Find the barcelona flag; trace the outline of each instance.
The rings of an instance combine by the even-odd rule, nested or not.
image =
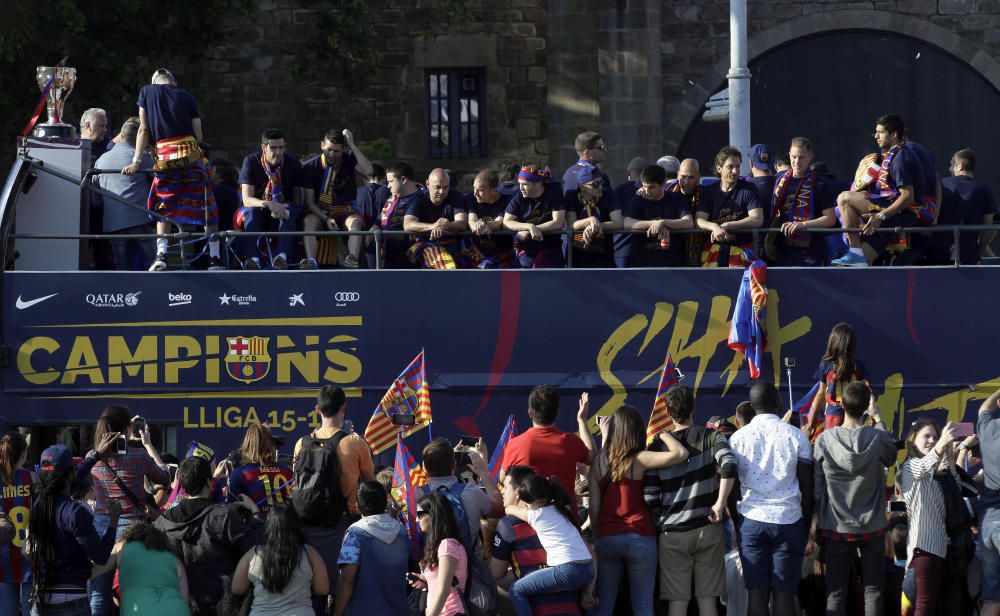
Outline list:
[[[646,432],[646,442],[647,446],[652,443],[658,433],[668,429],[672,426],[673,421],[668,412],[665,396],[670,387],[680,382],[683,376],[676,368],[671,356],[668,352],[662,371],[651,415]]]
[[[807,425],[810,411],[819,392],[820,384],[818,381],[805,396],[795,403],[793,410],[800,417],[800,424],[804,427]],[[824,429],[824,422],[819,421],[811,433],[807,435],[811,442],[815,442],[819,435]]]
[[[489,461],[488,468],[490,477],[494,483],[498,483],[503,459],[506,448],[512,438],[517,435],[516,421],[512,413],[508,418],[500,438]]]
[[[422,350],[392,383],[374,411],[364,434],[374,454],[378,454],[388,449],[395,442],[398,435],[405,437],[422,428],[431,424],[432,419],[429,389],[425,375],[425,366],[424,351]],[[415,416],[415,423],[404,431],[403,427],[392,423],[393,414],[411,415]]]
[[[396,438],[397,446],[394,467],[392,490],[392,496],[400,507],[401,522],[406,529],[410,545],[411,557],[415,560],[420,560],[420,532],[415,515],[417,498],[415,489],[427,484],[427,475],[421,466],[417,464],[415,459],[403,442],[402,435],[398,434]]]
[[[750,264],[744,271],[733,313],[728,343],[728,347],[745,355],[747,360],[751,379],[760,378],[760,366],[762,365],[766,348],[766,307],[768,291],[766,284],[766,264],[758,258]]]

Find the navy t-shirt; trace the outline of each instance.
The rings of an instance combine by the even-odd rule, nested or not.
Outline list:
[[[791,222],[789,215],[790,209],[796,206],[796,196],[799,191],[801,183],[805,178],[796,178],[789,176],[787,185],[782,203],[776,203],[772,191],[772,197],[765,202],[771,204],[770,212],[777,212],[774,220],[770,221],[770,227],[779,228],[786,222]],[[808,246],[798,245],[797,237],[791,240],[782,234],[775,234],[774,243],[779,249],[790,248],[798,250],[806,250],[818,258],[822,258],[825,253],[825,234],[804,234],[808,239]],[[833,191],[829,185],[821,179],[817,177],[813,191],[813,208],[811,221],[822,217],[823,210],[835,207],[835,199]],[[778,173],[776,177],[775,186],[784,175],[793,173],[789,170]]]
[[[983,223],[984,215],[996,214],[997,206],[993,193],[988,186],[968,176],[954,176],[942,179],[942,201],[938,223],[947,225],[958,224],[978,225]],[[960,259],[962,264],[974,264],[980,262],[979,247],[979,231],[975,232],[963,232],[960,237]],[[945,238],[949,247],[952,243],[952,234],[936,234]]]
[[[511,199],[504,214],[511,214],[518,222],[539,225],[552,221],[554,211],[565,211],[565,206],[562,192],[559,184],[545,184],[543,192],[539,198],[526,198],[520,192]],[[526,249],[536,249],[542,246],[549,248],[557,248],[561,245],[562,239],[559,235],[546,235],[542,242],[515,239],[515,244]]]
[[[145,109],[148,123],[154,143],[165,139],[193,135],[192,120],[200,117],[197,101],[189,92],[171,84],[151,84],[143,87],[140,91],[137,106]]]
[[[340,165],[333,180],[333,191],[336,196],[337,203],[352,203],[357,197],[357,186],[355,177],[357,164],[357,160],[352,150],[344,150]],[[321,207],[325,207],[320,202],[326,171],[322,167],[321,154],[306,161],[302,166],[305,177],[304,187],[314,189],[316,202]]]
[[[637,221],[668,220],[677,220],[691,214],[687,200],[680,192],[666,192],[661,200],[655,201],[635,194],[626,210],[626,217]],[[683,265],[687,235],[672,235],[669,248],[662,249],[659,238],[640,235],[634,235],[634,245],[637,265],[641,267],[671,267]]]
[[[254,187],[254,197],[263,198],[264,191],[268,183],[268,176],[261,163],[262,153],[256,152],[246,156],[241,167],[238,181],[240,185],[250,185]],[[298,197],[292,189],[304,187],[302,167],[296,158],[286,153],[280,169],[285,202],[294,203],[298,201]]]
[[[777,177],[775,174],[771,176],[759,176],[746,178],[749,182],[753,184],[757,190],[758,202],[763,205],[770,203]]]
[[[467,200],[467,211],[475,213],[479,220],[486,222],[502,221],[508,205],[512,197],[508,195],[501,194],[498,200],[492,204],[476,202],[474,195],[469,194]],[[487,256],[493,256],[499,254],[508,253],[513,250],[513,235],[497,235],[492,234],[477,236],[477,241],[482,252]]]
[[[703,186],[698,211],[708,215],[708,220],[719,224],[743,220],[749,216],[749,211],[762,208],[757,196],[756,186],[740,178],[729,192],[723,192],[721,182]],[[752,234],[744,232],[742,233],[733,233],[736,239],[733,243],[738,246],[752,242]]]
[[[427,197],[419,189],[409,195],[399,198],[398,203],[391,193],[380,209],[378,223],[382,230],[391,231],[402,231],[404,218],[407,213],[429,206],[423,202],[428,201]],[[409,236],[392,236],[384,238],[385,256],[385,262],[388,267],[409,267],[407,253],[410,243]]]
[[[935,166],[933,155],[928,149],[919,143],[912,141],[907,141],[905,149],[910,149],[919,163],[921,172],[920,174],[919,185],[915,187],[919,197],[914,197],[918,200],[928,196],[933,198],[935,195],[938,176]]]
[[[894,187],[898,190],[905,186],[912,186],[914,191],[914,203],[919,203],[923,196],[923,180],[921,164],[914,150],[903,147],[893,159],[889,169],[889,177]],[[884,203],[885,208],[891,205],[891,201]]]
[[[426,193],[423,193],[425,198],[421,200],[415,200],[408,204],[405,216],[416,216],[421,223],[434,223],[441,217],[453,222],[456,213],[465,213],[467,205],[465,195],[458,191],[450,191],[441,205],[435,205]]]
[[[354,208],[357,213],[362,216],[366,228],[370,227],[376,220],[381,210],[382,205],[390,198],[391,194],[387,186],[375,183],[367,183],[357,190],[356,198]]]
[[[213,191],[219,211],[219,230],[232,230],[234,214],[239,210],[242,200],[240,191],[227,184],[217,183],[213,185]]]
[[[611,212],[622,210],[614,191],[603,191],[601,198],[590,209],[581,202],[579,196],[579,189],[566,191],[564,198],[566,212],[573,212],[578,220],[596,216],[600,222],[609,222],[611,218]],[[574,250],[611,254],[613,249],[611,234],[605,233],[601,242],[592,242],[589,247],[584,247],[582,241],[582,231],[574,231]]]

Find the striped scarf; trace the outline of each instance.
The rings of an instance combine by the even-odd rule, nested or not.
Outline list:
[[[283,191],[281,172],[281,168],[277,167],[273,168],[267,163],[266,159],[262,154],[261,161],[262,167],[268,177],[268,182],[264,191],[263,200],[281,203],[285,202]]]
[[[596,217],[600,221],[601,215],[597,200],[587,201],[581,190],[578,194],[578,199],[581,206],[581,219],[586,219],[592,217]],[[593,237],[590,245],[584,243],[583,231],[574,231],[573,238],[573,243],[575,248],[586,250],[603,252],[604,246],[599,242],[594,242]]]
[[[786,215],[789,222],[803,222],[813,219],[815,208],[815,189],[818,175],[813,171],[801,178],[795,191],[792,202]],[[773,192],[773,208],[772,219],[776,222],[781,216],[786,203],[786,198],[790,183],[793,178],[792,172],[788,171],[779,178]],[[788,245],[800,247],[808,247],[810,243],[810,236],[805,233],[796,233],[786,239]]]
[[[883,159],[876,183],[879,192],[876,196],[881,198],[894,199],[899,195],[898,187],[894,186],[890,174],[891,164],[904,146],[904,142],[900,142],[889,149]]]

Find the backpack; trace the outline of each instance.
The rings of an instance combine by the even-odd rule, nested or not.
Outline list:
[[[457,482],[448,488],[442,486],[436,489],[447,501],[451,507],[459,529],[460,539],[467,552],[467,581],[462,593],[467,616],[488,616],[497,613],[497,590],[495,581],[484,560],[476,556],[475,546],[480,543],[478,534],[471,536],[468,516],[461,496],[467,484]],[[457,586],[457,578],[453,578],[452,585]],[[424,487],[425,493],[430,493],[430,488]]]
[[[304,439],[293,469],[294,481],[291,491],[292,504],[304,523],[308,525],[323,526],[335,526],[347,508],[347,500],[342,491],[340,483],[341,471],[339,459],[336,452],[341,441],[348,435],[342,431],[327,439],[318,439],[308,435]]]

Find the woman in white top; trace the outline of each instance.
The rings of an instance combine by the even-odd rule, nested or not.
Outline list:
[[[509,596],[518,616],[532,616],[532,610],[529,600],[529,596],[557,592],[580,591],[593,581],[595,572],[594,562],[590,552],[580,533],[578,520],[569,507],[569,496],[556,480],[536,475],[528,475],[516,490],[521,505],[506,506],[506,513],[530,524],[535,531],[547,555],[547,568],[537,570],[517,580],[509,589]]]
[[[909,517],[909,529],[907,549],[907,566],[914,570],[916,591],[914,616],[932,616],[935,612],[947,553],[948,541],[945,516],[946,512],[942,489],[933,476],[939,471],[952,472],[953,461],[950,444],[955,440],[953,424],[947,424],[942,432],[932,420],[921,419],[914,422],[907,440],[907,457],[902,466],[899,480],[901,493],[906,503]]]
[[[329,583],[324,562],[317,551],[304,543],[300,519],[291,506],[274,505],[266,519],[261,544],[248,551],[239,562],[232,580],[232,593],[241,597],[248,592],[252,582],[254,593],[249,616],[314,616],[315,612],[312,604],[312,595],[328,595]]]

